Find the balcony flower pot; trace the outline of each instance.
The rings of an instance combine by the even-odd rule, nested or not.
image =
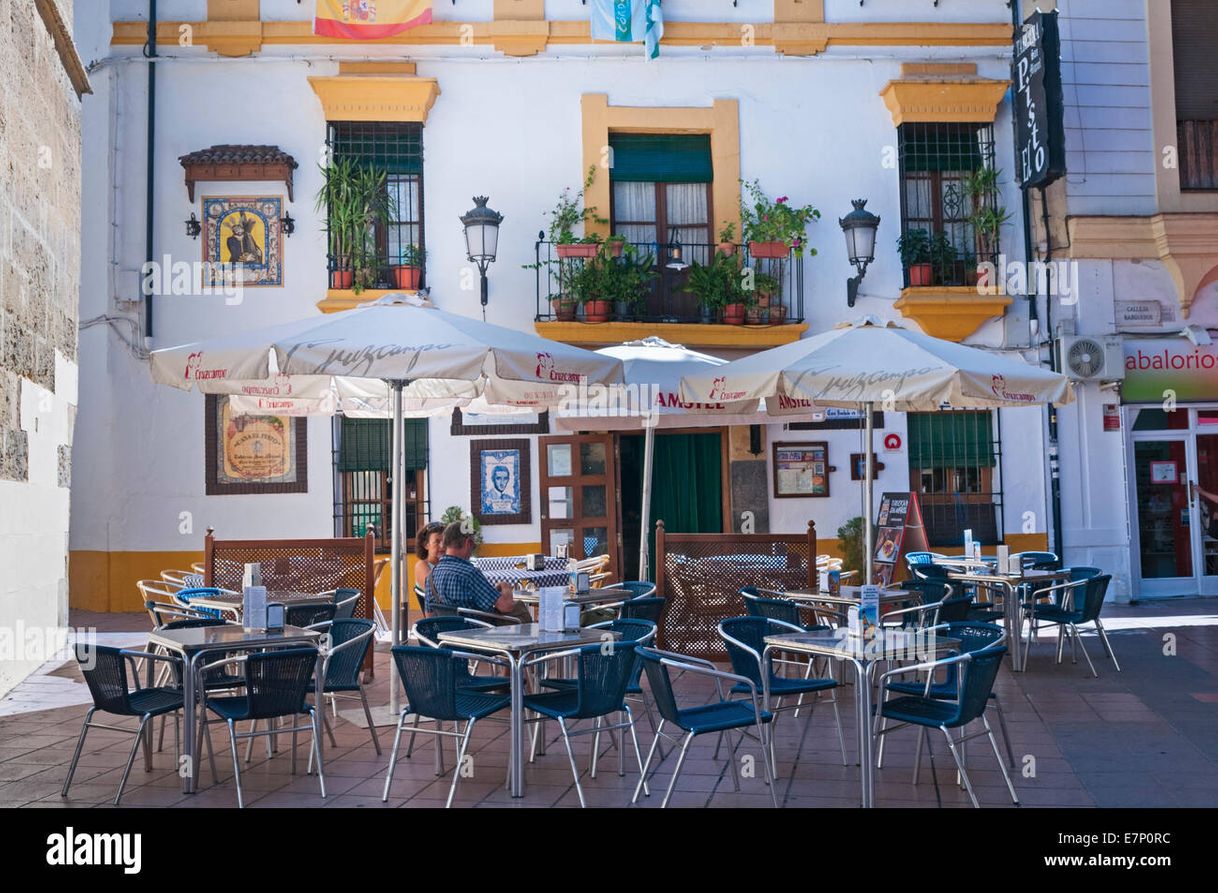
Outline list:
[[[554,247],[559,258],[563,259],[576,258],[590,258],[595,257],[599,250],[600,246],[598,243],[590,242],[574,242],[570,243],[559,243]]]
[[[914,263],[909,266],[910,287],[924,287],[933,285],[933,265],[930,263]]]
[[[762,259],[779,259],[788,257],[790,249],[786,242],[778,241],[751,241],[749,245],[750,254],[753,258]]]
[[[724,322],[729,325],[742,325],[745,320],[745,312],[746,308],[743,303],[732,303],[724,306]]]
[[[779,304],[774,304],[769,309],[769,323],[773,325],[780,325],[785,322],[786,310],[786,306]]]
[[[719,242],[716,248],[717,252],[721,253],[725,256],[730,257],[735,255],[737,247],[733,242],[723,241],[725,242]]]
[[[700,321],[703,324],[714,324],[716,321],[716,313],[715,308],[704,304],[699,307]]]
[[[338,290],[349,290],[353,288],[354,282],[354,271],[349,269],[341,269],[331,272],[331,279],[332,287]]]
[[[417,266],[404,265],[406,266],[395,266],[392,268],[396,289],[413,291],[418,289],[421,275],[421,268]]]
[[[586,322],[593,323],[603,323],[609,321],[612,304],[605,300],[595,299],[587,301],[584,305],[584,317]]]
[[[622,255],[626,244],[624,239],[610,239],[606,244],[609,256],[616,258]]]
[[[614,319],[622,321],[628,321],[633,319],[634,315],[634,302],[623,300],[616,300],[613,305],[613,311]]]
[[[576,302],[563,299],[556,299],[551,301],[552,313],[558,321],[571,321],[575,320],[576,314]]]
[[[761,324],[767,321],[767,310],[759,306],[752,306],[746,309],[746,322],[751,325]]]

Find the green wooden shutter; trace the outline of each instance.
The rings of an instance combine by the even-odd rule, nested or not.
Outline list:
[[[613,165],[610,171],[610,181],[660,182],[677,183],[712,182],[713,174],[709,134],[684,135],[668,134],[611,134],[610,139]]]
[[[951,411],[938,413],[911,413],[907,414],[909,462],[911,468],[947,467],[992,467],[996,465],[990,413]]]
[[[354,419],[343,417],[341,421],[341,434],[338,467],[339,472],[368,471],[386,471],[391,469],[392,450],[390,421],[379,419]],[[426,419],[405,419],[404,444],[406,470],[420,470],[426,468],[428,455],[428,427]]]

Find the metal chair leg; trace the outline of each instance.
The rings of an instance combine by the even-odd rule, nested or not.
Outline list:
[[[320,746],[321,733],[320,724],[321,718],[324,714],[324,705],[319,708],[315,706],[310,708],[309,712],[311,717],[313,730],[312,743],[312,755],[316,755],[317,768],[321,797],[326,798],[323,761]]]
[[[776,768],[773,764],[773,724],[771,720],[768,736],[771,758],[771,762],[765,766],[767,784],[770,790],[773,807],[778,809],[778,804],[776,792]],[[763,723],[759,721],[755,724],[763,746],[763,763],[766,762],[764,758],[764,751],[767,734]]]
[[[359,687],[359,693],[368,726],[374,746],[376,754],[379,756],[382,752],[377,731],[372,719],[365,691],[361,683]]]
[[[579,779],[579,773],[573,752],[565,721],[561,716],[558,720],[558,722],[563,738],[573,775],[574,782],[581,808],[586,808],[586,803]]]
[[[1001,703],[997,695],[995,693],[993,700],[999,724],[1007,753],[1010,768],[1015,769],[1015,761],[1003,710]]]
[[[387,802],[390,788],[393,776],[406,715],[409,708],[404,708],[399,715],[389,762],[382,799],[382,802]],[[417,713],[414,719],[417,726]]]
[[[593,742],[590,766],[590,778],[596,779],[597,775],[598,761],[599,755],[600,729],[603,723],[603,717],[597,717],[595,721],[597,731],[592,736]]]
[[[940,727],[944,733],[950,749],[957,766],[960,777],[975,809],[980,807],[972,787],[963,763],[957,750],[955,741],[953,741],[950,731],[944,727]]]
[[[1111,646],[1105,628],[1097,616],[1094,622],[1099,634],[1102,643],[1109,656],[1112,661],[1117,672],[1122,672],[1114,652]]]
[[[126,766],[120,782],[119,788],[114,800],[114,805],[118,806],[124,789],[128,779],[139,747],[143,737],[145,726],[149,719],[149,715],[145,714],[141,718]]]
[[[446,803],[446,809],[451,807],[462,771],[463,762],[468,745],[476,720],[471,719],[467,722],[464,735],[461,739],[458,751],[457,762],[454,768],[452,781],[449,794]],[[437,735],[437,744],[440,744],[442,736]]]
[[[208,755],[209,763],[214,786],[219,784],[218,771],[214,752],[214,748],[210,734],[210,727],[205,720],[199,727],[201,736]]]
[[[419,717],[417,713],[414,716],[412,724],[412,730],[406,754],[406,759],[411,757],[419,723]]]
[[[631,736],[642,783],[645,794],[649,797],[649,792],[647,784],[643,774],[643,764],[635,727],[633,714],[629,706],[625,706],[625,711],[628,721]]]
[[[77,744],[61,793],[61,797],[66,797],[75,772],[87,733],[91,719],[97,708],[91,707],[87,712],[85,718]]]
[[[251,760],[253,747],[255,739],[253,735],[257,730],[259,721],[255,720],[251,722],[249,730],[251,737],[247,738],[247,743],[245,751],[244,762],[248,765]],[[268,759],[271,756],[268,750]]]
[[[233,720],[229,719],[226,723],[228,729],[232,754],[234,773],[238,804],[238,808],[243,808],[243,797],[240,774],[240,760],[238,759],[236,738],[235,735],[235,726]]]
[[[1073,641],[1081,651],[1094,678],[1098,678],[1098,674],[1091,660],[1087,650],[1081,639],[1081,635],[1076,625],[1071,624]]]
[[[1003,763],[993,732],[983,713],[981,718],[983,722],[997,761],[1015,806],[1019,806],[1020,804],[1011,779],[1006,767]]]
[[[331,747],[337,748],[337,743],[330,724],[329,720],[325,715],[324,705],[319,711],[325,731],[329,739]]]
[[[688,747],[694,736],[692,732],[687,734],[683,742],[673,775],[661,804],[662,809],[667,807],[674,789],[686,756]],[[769,768],[767,764],[766,771],[769,778]],[[764,750],[763,752],[763,762],[765,761]]]
[[[633,794],[631,802],[632,804],[636,803],[640,792],[645,788],[646,782],[650,768],[652,759],[656,752],[665,720],[661,720],[659,725],[655,732],[652,743],[647,756],[640,773],[640,779]]]

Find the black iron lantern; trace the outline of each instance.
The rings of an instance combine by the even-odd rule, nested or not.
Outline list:
[[[186,235],[193,239],[197,239],[201,232],[201,224],[198,220],[195,213],[192,211],[189,218],[185,223],[185,227]]]
[[[281,219],[281,226],[283,234],[289,237],[294,233],[295,227],[295,220],[291,217],[290,213],[286,213]]]
[[[668,259],[665,265],[667,269],[679,272],[688,268],[689,264],[684,261],[683,254],[683,249],[679,240],[679,236],[676,227],[671,227],[669,233],[669,238],[666,248]]]
[[[468,259],[478,267],[481,281],[481,303],[485,319],[485,308],[488,302],[488,290],[487,269],[490,263],[496,261],[499,226],[504,219],[503,215],[487,207],[488,196],[474,196],[475,207],[460,218],[465,230]]]
[[[848,279],[848,306],[854,307],[860,283],[864,277],[868,265],[874,260],[876,235],[881,218],[865,210],[866,199],[852,200],[854,210],[838,221],[845,235],[849,261],[853,264],[858,272],[858,276]]]

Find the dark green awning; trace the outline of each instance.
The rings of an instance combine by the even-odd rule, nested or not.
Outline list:
[[[996,463],[990,412],[945,411],[937,413],[908,413],[908,454],[910,468],[947,467],[993,467]]]
[[[389,420],[375,419],[354,419],[343,417],[341,421],[340,445],[337,469],[342,472],[365,471],[388,471],[391,467],[392,446],[391,441],[391,424]],[[404,434],[405,465],[407,470],[421,470],[427,467],[428,439],[427,419],[406,419]]]
[[[689,183],[694,182],[713,182],[713,173],[711,157],[710,136],[703,134],[686,135],[664,134],[612,134],[609,141],[613,151],[610,179],[614,181],[669,182]]]

